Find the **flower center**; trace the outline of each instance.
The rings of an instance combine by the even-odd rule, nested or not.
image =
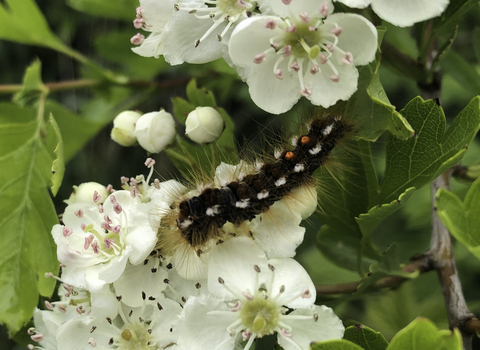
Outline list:
[[[280,318],[280,312],[275,302],[269,299],[264,299],[263,294],[262,296],[258,296],[252,300],[248,300],[241,309],[240,315],[243,325],[249,329],[259,337],[273,333],[279,322]]]
[[[286,32],[284,39],[285,45],[289,45],[291,47],[291,51],[294,56],[301,58],[309,58],[315,59],[318,54],[320,50],[318,45],[321,41],[321,36],[319,30],[313,30],[313,31],[309,29],[310,24],[301,22],[296,24],[296,31],[292,32]],[[313,55],[304,48],[308,47],[316,51],[316,55],[314,57],[310,57]]]
[[[250,5],[250,1],[248,0],[242,0],[244,1],[236,0],[217,0],[217,1],[216,5],[218,9],[229,16],[236,16],[241,14],[245,11],[248,6],[249,9]]]
[[[156,345],[153,339],[153,337],[148,331],[147,325],[144,323],[139,323],[129,324],[129,328],[124,329],[121,334],[118,344],[118,349],[125,350],[151,350],[156,349]]]

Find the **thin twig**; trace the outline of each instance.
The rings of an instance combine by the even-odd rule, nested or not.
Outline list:
[[[359,286],[364,280],[346,283],[327,285],[320,285],[316,286],[316,290],[317,294],[327,295],[334,294],[351,294],[355,292]],[[389,276],[383,278],[372,284],[369,288],[369,290],[377,290],[385,288],[397,288],[404,282],[410,280],[410,278],[401,276]],[[424,256],[419,257],[411,263],[406,265],[402,268],[403,272],[412,273],[417,271],[420,273],[424,273],[432,270],[432,266],[428,262]]]
[[[454,257],[450,233],[441,221],[436,212],[435,196],[439,188],[443,188],[449,190],[449,180],[452,173],[451,169],[438,177],[431,183],[432,211],[432,234],[430,247],[426,255],[433,267],[437,273],[444,297],[450,328],[458,328],[462,334],[464,349],[471,350],[472,335],[480,330],[480,323],[469,310],[466,304],[458,274]]]
[[[70,80],[58,82],[52,82],[43,84],[49,89],[49,92],[53,92],[77,89],[99,86],[103,84],[116,84],[110,81],[94,79],[81,79],[77,80]],[[138,88],[149,88],[158,89],[167,88],[185,85],[189,80],[188,76],[184,78],[181,78],[158,81],[154,81],[132,80],[120,85],[128,86]],[[19,91],[23,88],[23,84],[12,84],[10,85],[0,85],[0,94],[13,94]]]

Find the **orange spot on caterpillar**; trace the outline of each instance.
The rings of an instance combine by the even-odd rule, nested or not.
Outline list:
[[[290,151],[285,154],[285,159],[288,160],[292,159],[294,157],[294,153]]]
[[[301,139],[301,144],[305,144],[309,142],[310,138],[307,136],[303,136]]]

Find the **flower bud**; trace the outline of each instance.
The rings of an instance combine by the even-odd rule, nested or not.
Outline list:
[[[186,128],[186,134],[191,140],[200,144],[207,144],[216,141],[221,135],[224,129],[225,125],[224,121],[220,114],[212,107],[197,107],[194,111],[190,112],[185,122]]]
[[[109,194],[105,186],[96,182],[86,182],[88,183],[83,183],[78,186],[73,186],[73,191],[70,197],[65,202],[70,205],[76,203],[102,204],[109,195]]]
[[[162,110],[158,112],[152,112],[142,115],[136,124],[135,131],[135,135],[139,144],[147,151],[153,153],[159,153],[167,146],[173,142],[176,134],[175,122],[171,114],[170,114]]]
[[[113,128],[111,132],[111,136],[112,140],[125,147],[131,146],[135,144],[137,140],[134,134],[135,130],[135,126],[141,114],[134,111],[124,111],[119,114],[113,121]]]

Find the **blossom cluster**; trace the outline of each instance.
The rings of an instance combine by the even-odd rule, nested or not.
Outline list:
[[[165,233],[162,222],[169,214],[180,193],[185,198],[196,196],[198,190],[188,191],[185,186],[174,180],[161,182],[157,179],[152,180],[154,161],[148,158],[145,165],[151,169],[148,177],[122,178],[122,189],[117,190],[94,183],[88,183],[75,187],[75,191],[67,202],[62,225],[55,225],[52,230],[61,267],[60,278],[48,273],[46,277],[56,278],[61,282],[58,302],[45,302],[46,310],[37,309],[34,313],[35,328],[29,330],[32,340],[38,343],[30,349],[160,349],[249,349],[257,338],[277,333],[279,345],[288,350],[308,349],[312,342],[342,338],[344,330],[342,323],[329,307],[314,305],[316,294],[312,280],[302,266],[292,258],[305,233],[300,221],[312,214],[316,207],[316,191],[304,186],[291,195],[275,203],[267,212],[244,224],[240,230],[227,223],[223,229],[233,233],[223,240],[206,243],[205,253],[186,263],[181,248],[169,255],[161,255],[156,246]],[[220,185],[247,168],[242,162],[236,166],[221,164],[217,169],[214,184]]]
[[[161,54],[169,64],[176,65],[186,62],[198,64],[224,58],[248,84],[252,100],[261,108],[275,115],[288,111],[302,96],[310,100],[312,104],[327,108],[342,100],[348,100],[357,89],[358,73],[356,66],[365,65],[374,60],[377,49],[377,30],[364,16],[348,13],[334,13],[333,1],[301,0],[211,0],[207,1],[193,0],[141,0],[133,26],[151,33],[147,38],[139,33],[131,39],[132,44],[139,45],[132,50],[141,56],[158,58]],[[363,8],[370,5],[379,16],[396,25],[407,26],[440,15],[448,4],[450,0],[406,1],[376,0],[336,0],[350,7]]]

